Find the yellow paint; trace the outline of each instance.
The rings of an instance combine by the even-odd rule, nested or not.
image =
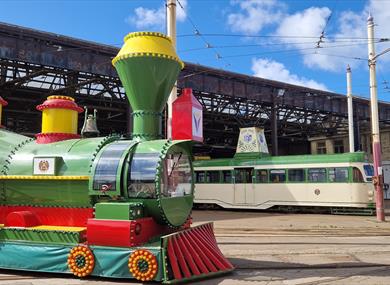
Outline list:
[[[51,108],[43,109],[42,116],[42,133],[60,133],[77,134],[78,114],[75,110]]]
[[[73,101],[73,102],[75,101],[74,98],[68,96],[58,95],[54,95],[47,97],[48,100],[55,99],[59,99]]]
[[[73,227],[59,226],[41,225],[41,226],[30,227],[27,229],[37,230],[54,231],[58,231],[75,232],[81,232],[86,230],[86,228],[84,227]]]
[[[174,60],[180,63],[183,69],[184,64],[178,57],[170,39],[166,36],[160,33],[152,32],[138,32],[129,34],[124,38],[125,44],[121,49],[118,54],[112,61],[113,65],[119,60],[130,57],[139,56],[160,57]]]
[[[89,180],[89,176],[37,176],[17,175],[7,175],[5,176],[0,176],[0,180]]]
[[[0,224],[0,228],[3,228],[4,226],[4,224]]]

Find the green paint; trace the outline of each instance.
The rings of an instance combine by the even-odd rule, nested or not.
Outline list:
[[[103,219],[124,220],[133,220],[141,218],[144,216],[142,203],[133,202],[129,203],[121,202],[117,203],[97,203],[95,206],[95,219]]]
[[[115,137],[102,137],[96,138],[67,140],[49,144],[38,144],[31,142],[20,146],[15,153],[10,153],[11,158],[7,164],[6,175],[24,175],[29,176],[33,175],[33,163],[34,157],[56,157],[58,162],[56,173],[60,176],[89,176],[92,163],[100,149],[106,144],[115,139]],[[90,207],[91,205],[90,198],[88,194],[88,181],[72,180],[52,180],[48,181],[40,180],[8,180],[0,182],[3,184],[3,192],[0,198],[0,204],[11,205],[30,205],[53,206]]]
[[[5,160],[9,160],[8,155],[10,155],[12,150],[13,151],[14,151],[22,147],[27,143],[32,140],[31,138],[24,136],[8,131],[4,129],[0,129],[0,170],[4,170],[3,166],[7,164]]]
[[[69,231],[49,230],[26,228],[2,228],[0,231],[0,241],[12,241],[35,242],[39,243],[60,244],[76,244],[85,241],[84,235],[86,231]]]
[[[286,164],[293,164],[328,163],[351,162],[364,162],[366,161],[364,152],[356,152],[354,153],[331,154],[317,155],[302,155],[280,156],[269,156],[257,159],[222,159],[204,160],[194,161],[194,167],[231,166],[233,167],[238,166],[246,166],[263,165]]]
[[[126,92],[127,97],[133,110],[133,136],[142,139],[157,139],[161,134],[161,112],[166,102],[173,85],[176,80],[181,68],[180,64],[173,60],[165,58],[142,56],[144,57],[131,57],[119,60],[114,64]]]
[[[54,181],[30,180],[11,180],[4,182],[6,186],[5,189],[6,201],[0,201],[0,204],[7,205],[28,205],[51,206],[86,207],[90,207],[91,205],[87,189],[88,185],[88,181],[52,180]]]

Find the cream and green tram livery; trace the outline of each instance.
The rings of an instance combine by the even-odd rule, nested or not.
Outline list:
[[[353,211],[357,209],[364,209],[374,212],[375,206],[374,187],[372,183],[373,167],[366,161],[364,152],[322,155],[266,156],[255,158],[241,156],[230,159],[199,160],[194,162],[196,183],[195,194],[195,204],[206,206],[218,205],[223,208],[236,209],[268,209],[272,207],[280,208],[299,207],[313,207],[321,209],[330,209],[334,211]]]

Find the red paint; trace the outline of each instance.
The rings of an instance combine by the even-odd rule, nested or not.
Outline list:
[[[378,183],[375,187],[376,193],[375,198],[376,196],[376,212],[377,220],[380,221],[385,221],[384,200],[383,187],[382,183]],[[383,175],[383,170],[381,174],[378,172],[378,168],[382,166],[381,155],[381,147],[380,142],[373,142],[373,152],[374,172],[375,176]]]
[[[5,221],[5,226],[8,227],[32,227],[41,225],[41,223],[38,218],[35,214],[29,211],[21,211],[17,212],[12,212],[7,215]]]
[[[77,134],[65,133],[40,133],[35,135],[36,139],[37,137],[36,143],[41,144],[46,144],[61,141],[71,139],[77,139],[81,137],[81,136]]]
[[[78,112],[79,113],[83,112],[83,109],[77,105],[74,101],[67,99],[63,99],[57,98],[55,99],[47,99],[44,103],[37,106],[36,109],[40,111],[50,108],[65,109],[73,110]]]
[[[202,129],[203,127],[202,111],[203,107],[202,106],[197,99],[193,96],[191,88],[183,88],[182,95],[175,100],[172,105],[172,140],[183,140],[187,139],[195,141],[203,142],[203,134],[199,136],[193,135],[197,129]],[[195,114],[193,109],[196,109],[200,112],[201,116],[199,117]],[[194,124],[192,123],[194,118]]]
[[[197,241],[196,241],[194,236],[194,232],[188,232],[190,233],[185,233],[185,234],[187,238],[190,243],[199,254],[200,257],[207,267],[209,271],[213,272],[217,272],[218,270],[210,260],[206,254],[204,252],[204,246]]]
[[[167,251],[168,253],[169,263],[171,267],[173,273],[174,279],[178,279],[178,280],[182,279],[182,277],[178,264],[176,256],[172,243],[172,238],[169,238],[168,241]]]
[[[177,236],[172,236],[171,240],[172,242],[172,246],[174,250],[176,256],[180,266],[180,268],[186,278],[192,277],[190,272],[183,254],[180,247],[178,245],[176,239]]]
[[[184,233],[181,237],[185,247],[188,248],[189,251],[198,268],[202,271],[198,273],[194,272],[194,274],[201,274],[201,273],[205,274],[209,273],[209,271],[200,257],[198,253],[194,248],[192,244],[188,241],[186,236]]]
[[[0,223],[4,224],[7,216],[11,213],[16,212],[26,211],[30,212],[35,215],[42,225],[67,226],[86,227],[88,219],[93,217],[93,208],[76,208],[54,207],[44,207],[22,206],[0,206]]]
[[[181,250],[186,262],[194,275],[199,275],[200,273],[199,269],[198,269],[190,252],[188,247],[186,246],[184,242],[183,235],[179,235],[176,240],[178,246]]]
[[[167,228],[156,223],[151,217],[128,221],[122,220],[113,220],[93,219],[89,219],[87,225],[87,236],[88,244],[105,246],[124,247],[131,247],[143,244],[150,240],[153,237],[169,232]],[[141,229],[137,235],[136,228]]]
[[[210,261],[212,261],[214,265],[218,268],[218,271],[221,270],[227,269],[219,259],[219,254],[208,244],[207,240],[202,239],[199,232],[197,231],[195,231],[193,236],[196,243],[200,244],[202,246],[202,250]]]
[[[5,106],[9,105],[8,104],[7,100],[6,102],[1,96],[0,98],[0,105]]]

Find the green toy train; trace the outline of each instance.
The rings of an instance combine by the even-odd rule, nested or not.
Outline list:
[[[183,65],[174,50],[169,38],[159,33],[139,32],[125,36],[125,43],[113,63],[118,72],[133,110],[133,129],[132,140],[117,136],[82,138],[77,134],[77,115],[83,110],[68,96],[51,96],[36,108],[42,112],[42,132],[33,139],[1,129],[0,134],[0,249],[0,268],[50,272],[70,272],[81,278],[89,275],[122,278],[135,278],[142,281],[181,282],[232,271],[233,267],[218,249],[211,224],[191,227],[191,211],[193,202],[194,178],[191,157],[191,139],[161,139],[161,113],[170,91]]]

